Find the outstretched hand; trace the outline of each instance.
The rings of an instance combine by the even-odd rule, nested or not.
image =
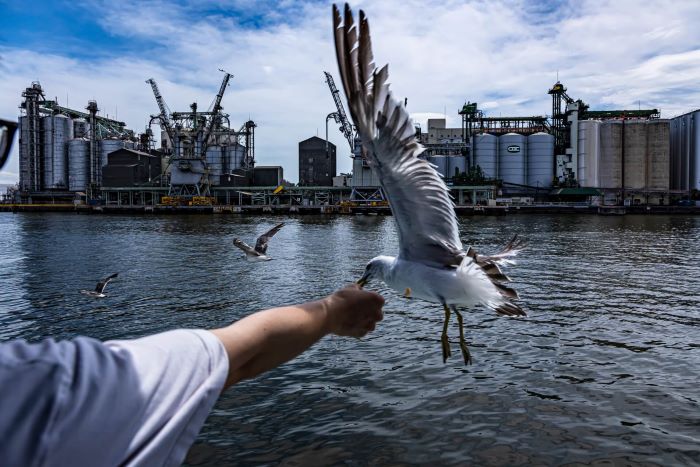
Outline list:
[[[385,302],[384,298],[377,293],[365,290],[356,284],[351,284],[335,292],[324,299],[328,325],[328,332],[341,336],[361,337],[374,330],[377,322],[383,319],[382,308]]]

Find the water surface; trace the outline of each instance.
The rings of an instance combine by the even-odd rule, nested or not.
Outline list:
[[[528,239],[529,247],[508,271],[530,316],[525,319],[502,318],[482,308],[465,313],[466,332],[475,364],[464,367],[456,344],[457,324],[449,326],[454,356],[443,365],[439,339],[444,314],[438,306],[405,298],[376,284],[371,285],[386,296],[385,319],[374,333],[361,340],[328,337],[293,362],[229,390],[216,405],[187,461],[191,465],[302,465],[435,464],[510,465],[593,463],[674,465],[700,463],[700,310],[700,217],[654,216],[533,215],[500,217],[465,217],[460,220],[461,236],[479,251],[493,252],[516,231]],[[359,277],[367,260],[377,254],[394,254],[397,248],[393,218],[380,216],[267,218],[226,216],[100,216],[0,213],[0,339],[69,338],[81,333],[102,339],[128,338],[179,327],[212,328],[222,326],[258,309],[315,299]],[[274,262],[247,264],[230,242],[235,235],[249,242],[281,219],[288,223],[269,245]],[[108,297],[98,301],[77,293],[115,270],[121,274],[108,288]]]

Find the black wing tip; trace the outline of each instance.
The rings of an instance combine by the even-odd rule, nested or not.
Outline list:
[[[497,313],[506,316],[527,316],[527,313],[518,305],[514,303],[510,302],[505,302],[494,308]]]

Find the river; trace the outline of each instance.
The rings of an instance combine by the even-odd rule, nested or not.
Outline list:
[[[502,318],[483,308],[465,312],[465,330],[474,362],[465,367],[458,350],[456,323],[449,326],[453,356],[443,365],[439,340],[444,316],[439,306],[406,299],[374,282],[368,286],[386,295],[385,318],[375,332],[360,340],[329,336],[294,361],[253,380],[235,386],[220,398],[186,460],[188,465],[416,465],[660,464],[700,464],[700,217],[673,216],[515,215],[460,218],[461,237],[482,252],[493,252],[515,232],[527,239],[528,247],[507,270],[529,316],[523,319]],[[370,257],[398,251],[393,217],[376,216],[335,217],[141,216],[0,213],[0,339],[68,338],[81,334],[103,339],[128,338],[180,327],[217,328],[259,309],[314,299],[358,278]],[[270,243],[271,262],[252,264],[241,260],[242,253],[231,246],[234,235],[252,243],[255,237],[280,220],[288,223]],[[120,276],[107,287],[108,297],[99,301],[79,294],[80,288],[93,288],[96,280],[117,270]]]

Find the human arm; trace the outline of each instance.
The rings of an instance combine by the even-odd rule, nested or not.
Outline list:
[[[230,386],[241,380],[254,377],[295,357],[307,349],[327,334],[361,337],[374,329],[376,322],[382,319],[382,307],[385,301],[379,294],[361,289],[356,285],[350,285],[320,300],[261,311],[248,316],[226,327],[210,331],[223,342],[229,361],[229,370],[225,388]]]

